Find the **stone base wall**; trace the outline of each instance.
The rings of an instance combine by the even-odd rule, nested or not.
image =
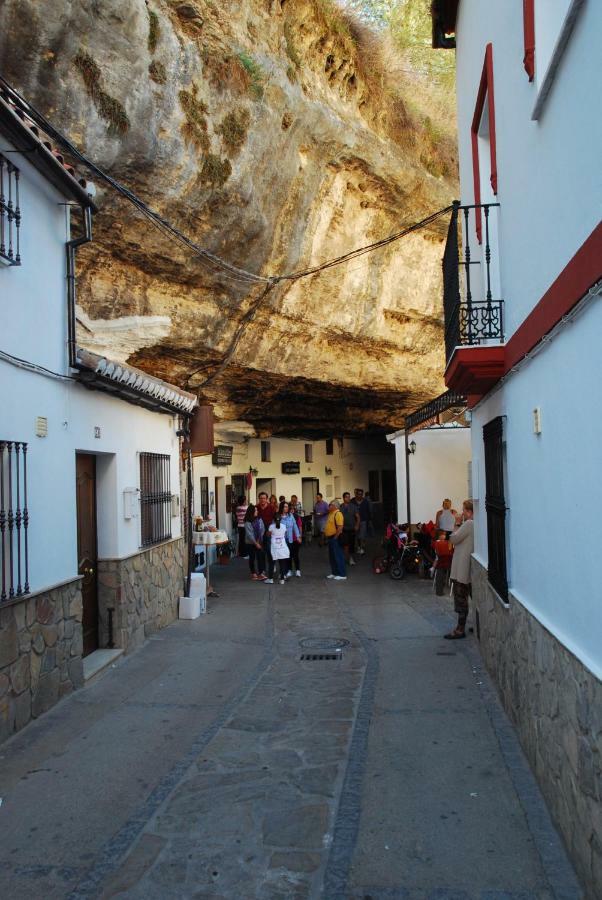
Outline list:
[[[32,596],[6,602],[0,608],[0,741],[4,740],[50,708],[61,698],[83,684],[82,645],[82,612],[81,579],[76,580]]]
[[[574,865],[589,898],[598,898],[602,879],[602,683],[548,631],[510,593],[508,609],[497,597],[489,585],[485,568],[473,560],[473,595],[479,616],[480,644],[485,663],[496,683],[506,710],[516,726],[523,747],[539,782],[552,815],[563,836]]]
[[[115,647],[123,648],[126,653],[138,647],[151,635],[175,620],[178,614],[178,601],[183,592],[183,581],[185,573],[185,545],[183,539],[177,539],[147,549],[133,556],[119,560],[98,560],[99,622],[100,647],[108,646],[108,609],[113,608],[113,635]]]

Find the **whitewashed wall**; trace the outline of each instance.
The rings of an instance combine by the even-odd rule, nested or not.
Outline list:
[[[171,492],[179,494],[177,419],[153,413],[97,392],[90,391],[72,381],[60,381],[27,371],[0,360],[0,439],[24,441],[29,445],[27,459],[31,590],[37,590],[77,576],[77,547],[75,461],[76,450],[97,455],[98,552],[100,557],[122,557],[135,553],[140,547],[140,516],[125,520],[123,490],[128,487],[139,488],[139,451],[171,454]],[[21,243],[22,266],[0,267],[0,350],[63,374],[68,373],[65,242],[69,237],[65,200],[20,155]],[[35,417],[48,419],[48,437],[35,437]],[[172,518],[172,536],[180,536],[180,516]],[[95,438],[95,426],[100,427],[100,438]]]
[[[547,67],[554,31],[558,33],[566,0],[535,4],[545,14],[537,16],[536,50],[537,80],[530,84],[523,67],[523,19],[521,3],[461,0],[457,29],[457,90],[461,201],[474,202],[470,132],[486,47],[490,41],[493,45],[497,151],[500,250],[502,295],[505,301],[506,340],[517,328],[599,222],[602,205],[602,117],[598,112],[596,88],[600,81],[600,36],[602,32],[602,2],[585,2],[557,72],[556,78],[538,122],[530,119],[542,81],[542,67]]]
[[[100,558],[124,557],[137,552],[140,546],[140,519],[137,501],[135,518],[124,519],[123,489],[139,487],[139,452],[153,452],[171,454],[171,489],[176,495],[179,491],[177,420],[154,413],[72,383],[60,383],[42,376],[20,370],[0,361],[0,375],[4,396],[0,412],[0,434],[2,438],[28,442],[28,489],[31,589],[35,590],[77,576],[76,478],[75,471],[76,450],[97,455],[97,502],[98,554]],[[35,416],[48,418],[48,437],[41,438],[35,436]],[[180,520],[179,516],[171,519],[173,538],[180,535]],[[94,438],[95,425],[100,428],[101,438]]]
[[[261,461],[261,441],[252,437],[248,442],[231,444],[234,448],[232,466],[213,466],[210,456],[194,458],[194,502],[196,511],[200,509],[200,476],[209,477],[209,491],[215,491],[214,478],[224,478],[223,484],[230,484],[232,475],[248,473],[250,467],[258,469],[258,476],[254,477],[250,497],[253,503],[256,499],[256,479],[274,478],[277,496],[283,494],[289,498],[292,493],[302,498],[302,478],[319,478],[319,489],[328,500],[335,495],[335,486],[340,485],[339,496],[344,491],[352,491],[358,486],[368,491],[368,471],[395,470],[394,454],[383,439],[343,439],[342,450],[335,439],[333,443],[333,455],[326,455],[326,444],[324,440],[309,441],[283,438],[270,438],[271,459],[269,463]],[[300,473],[296,475],[283,475],[281,465],[287,461],[300,461]],[[305,463],[305,443],[312,444],[313,463]],[[224,516],[219,525],[227,527],[229,517]],[[326,475],[325,467],[332,469],[332,475]],[[220,503],[220,509],[224,511],[224,505]]]
[[[471,457],[471,437],[469,428],[451,427],[434,427],[411,433],[410,439],[416,443],[416,452],[409,456],[411,516],[414,523],[434,520],[436,512],[441,508],[443,499],[450,498],[455,509],[459,509],[463,500],[469,496],[468,479],[468,467]],[[407,516],[406,493],[406,451],[403,431],[388,436],[395,448],[396,456],[398,515],[399,521],[406,521]]]
[[[499,415],[505,415],[508,578],[511,591],[564,645],[579,657],[598,677],[602,677],[602,622],[598,532],[596,527],[602,504],[602,483],[600,473],[602,429],[595,386],[602,377],[599,346],[602,329],[602,300],[597,300],[572,324],[565,327],[546,348],[473,411],[473,476],[478,479],[476,513],[475,555],[486,565],[487,551],[482,425]],[[533,433],[533,408],[541,409],[542,434]]]

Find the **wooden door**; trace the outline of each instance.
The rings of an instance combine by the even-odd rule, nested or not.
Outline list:
[[[84,454],[76,454],[77,543],[78,553],[78,573],[83,576],[82,587],[83,609],[83,656],[90,654],[99,647],[98,631],[97,552],[96,499],[96,461],[94,455]]]

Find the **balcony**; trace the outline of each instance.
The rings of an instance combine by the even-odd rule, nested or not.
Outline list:
[[[444,304],[446,363],[445,379],[447,387],[459,393],[474,397],[482,396],[503,376],[504,362],[503,300],[501,294],[497,247],[497,216],[499,204],[462,205],[456,202],[451,217],[443,260]]]

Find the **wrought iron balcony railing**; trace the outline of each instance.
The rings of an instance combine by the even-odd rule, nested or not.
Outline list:
[[[21,261],[19,241],[19,233],[21,221],[21,213],[19,203],[19,169],[9,160],[0,153],[0,264],[9,265],[20,265]]]
[[[463,205],[455,203],[450,222],[443,261],[444,306],[446,357],[448,363],[456,347],[480,345],[491,342],[503,343],[503,301],[500,295],[497,255],[497,204]]]

